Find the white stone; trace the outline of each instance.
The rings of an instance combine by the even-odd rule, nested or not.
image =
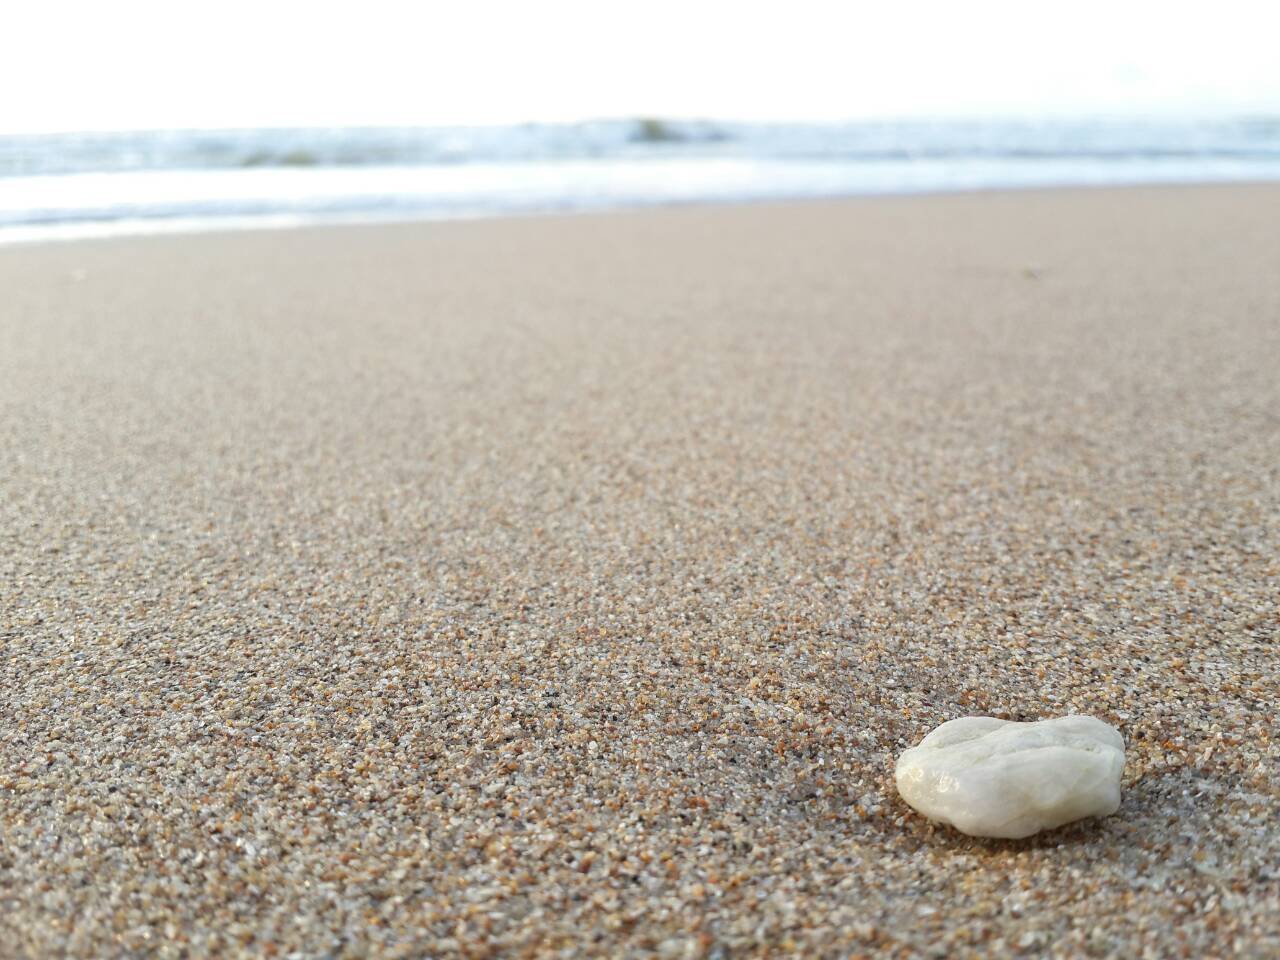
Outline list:
[[[1013,722],[990,717],[963,717],[943,723],[897,760],[895,775],[898,791],[907,803],[926,817],[952,826],[969,835],[1018,839],[1086,817],[1111,815],[1119,808],[1125,744],[1117,730],[1097,718],[1076,715],[1035,722]]]

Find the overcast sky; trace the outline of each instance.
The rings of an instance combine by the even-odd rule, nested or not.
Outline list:
[[[565,0],[405,2],[370,0],[355,2],[37,0],[0,6],[0,132],[199,126],[484,123],[640,115],[767,119],[837,119],[894,115],[1280,112],[1280,0],[919,0],[915,2],[739,2]]]

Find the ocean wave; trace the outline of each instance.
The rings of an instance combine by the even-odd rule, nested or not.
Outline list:
[[[1071,120],[891,121],[827,124],[776,124],[649,118],[602,120],[571,124],[526,124],[486,127],[182,130],[0,136],[0,177],[102,172],[399,166],[562,160],[694,157],[878,163],[955,159],[1096,160],[1213,158],[1270,161],[1280,157],[1280,118],[1242,117],[1199,120],[1105,119]]]

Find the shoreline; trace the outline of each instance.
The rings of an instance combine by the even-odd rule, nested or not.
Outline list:
[[[591,216],[655,210],[798,204],[823,204],[883,197],[933,197],[1157,189],[1262,188],[1280,184],[1280,177],[1248,179],[1228,174],[1220,178],[1077,181],[956,187],[884,189],[809,195],[640,200],[510,209],[481,206],[453,209],[298,214],[281,211],[256,215],[113,217],[0,224],[0,250],[11,246],[153,236],[184,236],[225,233],[290,231],[317,228],[390,226],[484,220],[521,220],[531,218]]]

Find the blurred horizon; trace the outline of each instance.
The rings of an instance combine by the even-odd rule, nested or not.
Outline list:
[[[865,194],[1112,184],[1280,180],[1280,7],[1246,0],[1221,0],[1212,8],[1171,0],[1029,4],[1017,0],[921,1],[906,5],[797,0],[787,3],[655,0],[642,5],[553,0],[538,5],[482,0],[464,5],[425,5],[396,0],[316,5],[293,0],[174,4],[155,0],[49,0],[11,10],[0,40],[0,87],[22,94],[0,99],[0,241],[90,232],[500,215],[668,204],[838,197]]]
[[[241,226],[293,226],[308,223],[473,217],[695,203],[828,198],[854,195],[1064,186],[1280,180],[1280,117],[888,121],[774,124],[644,117],[580,123],[426,127],[286,128],[49,134],[0,137],[0,241]]]
[[[754,156],[836,159],[916,159],[934,156],[1092,157],[1097,158],[1169,156],[1280,156],[1280,112],[1229,115],[885,118],[821,122],[787,121],[778,122],[665,116],[603,117],[579,121],[397,126],[385,125],[155,128],[0,134],[0,176],[161,169],[201,169],[451,163],[484,160],[588,158],[673,152],[689,155],[750,154]]]

